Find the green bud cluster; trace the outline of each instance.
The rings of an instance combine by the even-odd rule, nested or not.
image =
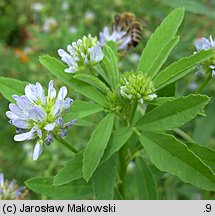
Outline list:
[[[107,94],[106,99],[107,99],[106,102],[106,110],[110,112],[115,112],[113,113],[120,114],[122,111],[122,104],[120,96],[116,94],[118,93],[115,92],[111,92]]]
[[[145,76],[142,72],[137,73],[131,72],[127,72],[122,76],[121,80],[120,93],[122,96],[123,97],[129,100],[134,101],[141,103],[142,103],[146,100],[150,101],[157,97],[158,96],[154,93],[155,91],[155,89],[153,83],[150,78]]]
[[[215,53],[214,51],[214,55],[210,58],[203,62],[201,64],[203,68],[206,73],[211,73],[214,69],[215,68],[211,66],[215,66]]]

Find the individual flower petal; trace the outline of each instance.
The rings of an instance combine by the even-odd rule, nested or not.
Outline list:
[[[66,98],[64,101],[63,105],[62,106],[61,112],[68,112],[69,111],[71,106],[73,102],[73,100],[69,98]]]
[[[90,61],[95,62],[99,62],[103,59],[104,55],[102,52],[101,47],[99,47],[98,45],[96,46],[92,48],[91,47],[90,54]]]
[[[43,105],[45,105],[46,101],[45,94],[43,89],[40,83],[37,82],[36,84],[36,88],[37,94],[39,96],[37,96],[40,101],[42,101]]]
[[[32,84],[28,84],[25,88],[25,94],[26,96],[29,100],[30,101],[34,103],[36,100],[37,102],[37,95],[36,86]]]
[[[59,116],[61,112],[61,109],[63,105],[63,101],[61,100],[57,100],[59,101],[56,101],[54,108],[53,115],[55,116]]]
[[[15,192],[14,197],[16,200],[20,195],[21,197],[23,190],[24,192],[26,188],[24,186],[22,187],[17,188]]]
[[[67,88],[64,86],[60,88],[57,98],[57,100],[64,100],[67,94]]]
[[[6,115],[9,119],[15,119],[19,117],[13,113],[14,112],[8,111],[7,110]]]
[[[11,194],[13,192],[15,184],[15,180],[14,179],[10,182],[9,187],[9,194]]]
[[[69,65],[69,66],[73,66],[74,61],[72,57],[65,51],[63,49],[59,49],[58,52],[58,53],[60,56],[62,61]]]
[[[65,137],[67,134],[67,130],[65,129],[63,129],[58,133],[60,137]]]
[[[17,141],[21,141],[34,139],[36,135],[36,131],[35,128],[33,128],[28,132],[22,133],[14,136],[14,140]]]
[[[56,121],[56,123],[61,129],[64,125],[64,122],[61,116],[60,119],[59,117]]]
[[[56,95],[56,91],[54,87],[53,86],[53,81],[52,79],[49,83],[48,90],[48,96],[50,99],[51,100],[55,99]]]
[[[25,116],[25,115],[22,109],[19,109],[21,108],[16,105],[12,103],[10,103],[9,106],[9,108],[11,111],[12,112],[18,117],[20,118],[24,118]]]
[[[3,188],[4,182],[4,177],[3,173],[0,173],[0,188]]]
[[[31,108],[34,106],[28,98],[24,95],[19,97],[20,96],[14,95],[13,96],[13,97],[16,101],[19,108],[26,114],[29,110]]]
[[[46,137],[44,144],[47,145],[49,145],[53,142],[54,138],[52,134],[50,132]]]
[[[47,114],[42,108],[38,106],[35,106],[29,110],[29,113],[28,118],[34,120],[36,122],[43,122],[45,118],[46,119],[47,118]]]
[[[65,124],[65,127],[69,127],[75,124],[77,120],[75,119],[74,119],[70,121]]]
[[[30,129],[31,128],[31,124],[27,121],[22,119],[14,119],[14,121],[13,119],[11,123],[18,128],[23,129]]]
[[[56,125],[55,121],[54,123],[47,124],[44,128],[45,130],[49,131],[53,131]]]
[[[39,142],[37,142],[34,148],[33,155],[33,160],[37,160],[41,154],[43,150],[42,144]]]

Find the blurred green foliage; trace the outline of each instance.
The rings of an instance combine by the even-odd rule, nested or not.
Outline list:
[[[49,80],[54,78],[40,65],[38,57],[43,54],[48,54],[53,56],[57,56],[57,49],[61,48],[65,49],[68,44],[89,33],[97,37],[106,25],[111,27],[114,16],[118,13],[127,11],[135,13],[143,25],[143,37],[138,47],[130,51],[130,55],[125,56],[120,65],[122,71],[131,69],[136,64],[140,54],[151,34],[169,12],[175,7],[182,6],[186,8],[185,20],[180,29],[181,41],[173,51],[169,59],[166,64],[173,60],[177,60],[194,52],[195,49],[194,44],[195,39],[203,36],[208,38],[211,33],[215,38],[215,1],[211,0],[141,0],[135,1],[115,0],[91,1],[83,0],[79,1],[71,0],[48,0],[44,1],[26,0],[15,1],[13,0],[0,0],[0,57],[1,61],[0,70],[0,76],[12,77],[34,83],[37,81],[47,85]],[[55,175],[57,170],[71,157],[63,146],[54,142],[37,162],[32,161],[31,153],[33,146],[31,143],[16,143],[13,139],[15,132],[13,127],[8,124],[8,120],[5,115],[8,108],[8,102],[0,96],[0,172],[3,172],[8,179],[16,178],[21,186],[29,177]],[[159,182],[159,199],[214,199],[214,194],[200,190],[187,184],[183,184],[178,178],[163,173],[155,167],[151,165],[156,178]],[[183,129],[200,144],[208,145],[215,148],[215,123],[214,100],[212,100],[206,108],[206,118],[198,118],[185,125]],[[176,83],[176,95],[185,95],[194,91],[196,87],[204,80],[204,77],[197,77],[192,73]],[[78,147],[83,146],[86,142],[92,129],[76,126],[70,129],[68,140]],[[215,96],[215,86],[213,80],[206,89],[204,93],[210,96]],[[130,168],[128,178],[128,190],[132,192],[131,182],[135,181],[132,168]],[[42,199],[39,195],[30,192],[27,198],[32,199]],[[74,98],[74,94],[70,89],[69,93],[73,99],[81,98],[81,95]],[[95,122],[99,116],[95,116],[90,120]],[[59,86],[62,84],[55,80],[56,84]],[[166,90],[170,92],[170,88]]]

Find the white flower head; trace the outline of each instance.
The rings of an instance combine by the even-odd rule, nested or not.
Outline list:
[[[43,26],[43,30],[46,34],[47,33],[56,28],[58,24],[56,19],[52,17],[49,17],[45,19]]]
[[[34,12],[39,12],[43,10],[44,6],[41,2],[34,2],[36,3],[32,3],[31,8]]]
[[[94,13],[91,11],[87,11],[84,15],[84,22],[88,24],[90,24],[94,21],[96,17]]]
[[[70,73],[74,73],[87,67],[95,65],[103,59],[104,55],[99,44],[96,37],[92,38],[90,34],[89,33],[88,37],[84,36],[83,38],[78,40],[77,42],[73,42],[73,43],[67,46],[67,53],[65,50],[61,49],[58,50],[58,54],[60,55],[62,61],[66,63],[69,67],[65,69],[65,72]]]
[[[215,55],[209,59],[204,62],[200,65],[197,66],[198,70],[197,74],[204,74],[208,72],[211,72],[212,77],[215,78]],[[214,41],[211,34],[209,39],[203,37],[199,40],[196,41],[195,44],[197,51],[197,52],[194,52],[194,54],[198,52],[202,50],[206,50],[213,49],[215,53],[215,39]]]
[[[18,184],[17,186],[16,182],[14,178],[10,183],[9,181],[4,179],[4,177],[3,173],[0,173],[0,200],[14,200],[23,199],[27,192],[25,189],[25,187],[18,187]]]
[[[69,9],[70,5],[68,1],[63,1],[61,8],[64,12],[65,11]]]
[[[130,59],[133,63],[137,63],[139,61],[140,55],[136,53],[134,53],[130,55]]]
[[[100,32],[99,35],[99,41],[102,47],[104,47],[107,43],[108,41],[112,41],[116,43],[118,52],[119,51],[124,50],[128,50],[131,42],[131,35],[129,34],[127,34],[127,32],[115,27],[115,25],[112,32],[110,32],[108,27],[106,26],[105,25],[103,32]]]
[[[72,26],[69,28],[69,32],[73,33],[73,34],[77,33],[78,29],[74,26]]]
[[[5,112],[7,116],[10,120],[10,123],[16,127],[18,134],[14,136],[14,141],[20,141],[36,139],[36,143],[33,154],[33,159],[36,161],[42,152],[44,144],[48,145],[52,143],[54,139],[54,135],[59,135],[66,134],[65,132],[67,128],[75,123],[75,120],[65,123],[62,118],[65,113],[68,112],[73,102],[73,100],[67,97],[67,88],[63,86],[60,90],[58,94],[53,86],[53,81],[50,81],[48,88],[48,95],[46,96],[41,84],[37,82],[35,85],[29,83],[25,88],[25,95],[19,96],[15,95],[12,97],[16,100],[16,104],[11,103],[9,106],[10,111]],[[69,123],[72,122],[72,124]]]

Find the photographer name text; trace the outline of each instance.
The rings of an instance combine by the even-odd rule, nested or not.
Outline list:
[[[116,211],[116,206],[115,204],[101,205],[85,205],[83,204],[79,205],[75,204],[57,205],[48,205],[50,204],[42,205],[29,205],[21,204],[23,205],[17,207],[15,204],[11,205],[9,205],[5,204],[4,206],[3,204],[3,212],[4,214],[11,213],[15,214],[16,213],[61,213],[66,212],[71,213],[69,212],[82,213],[88,212],[97,213],[104,213],[102,212],[109,213],[115,213]]]

